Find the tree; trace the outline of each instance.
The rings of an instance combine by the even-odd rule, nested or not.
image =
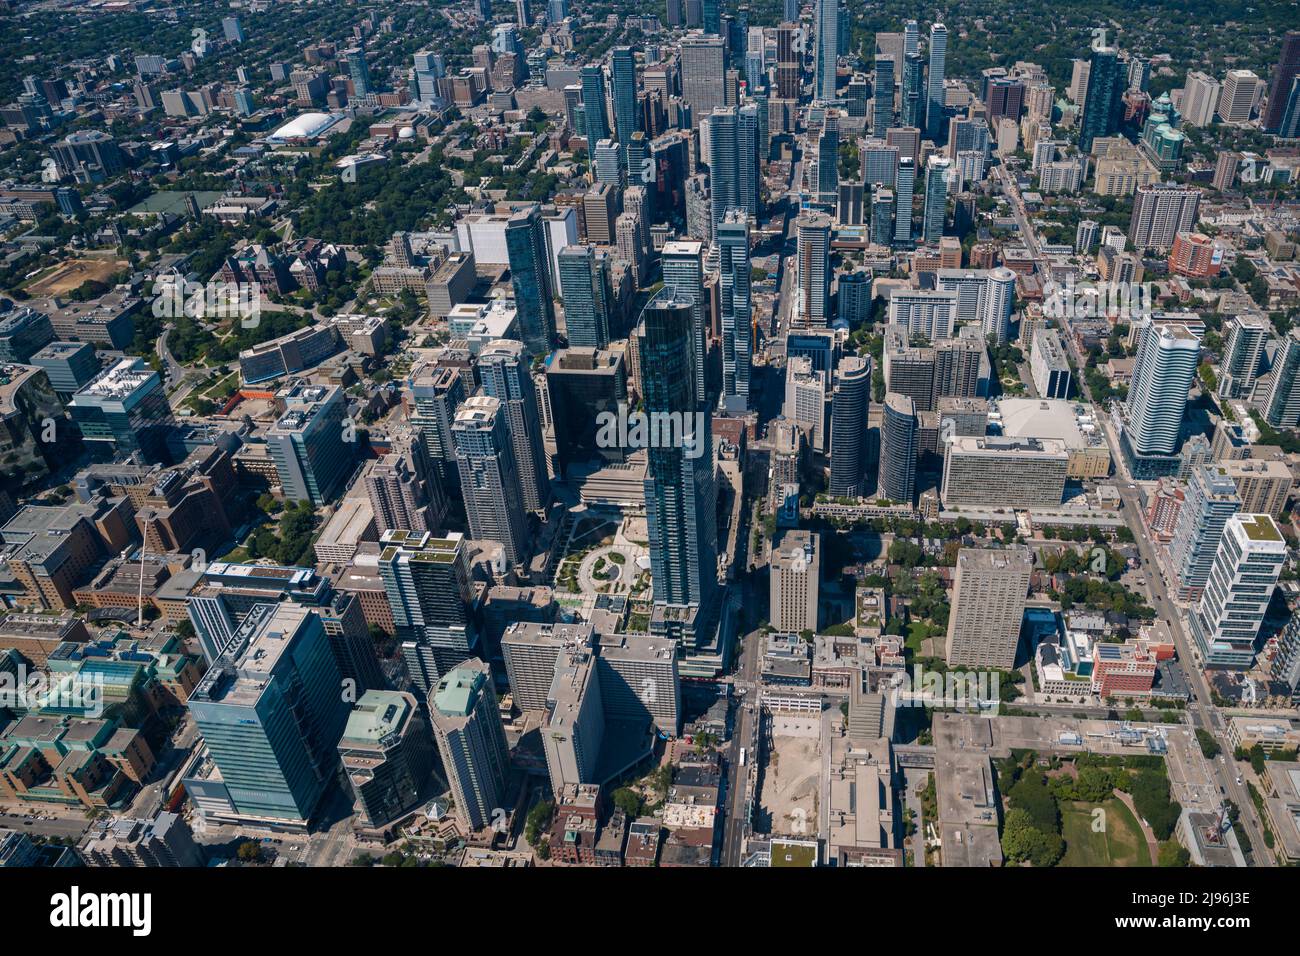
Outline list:
[[[530,810],[526,819],[525,830],[525,838],[530,845],[537,847],[539,838],[550,822],[555,806],[554,801],[540,801]]]
[[[623,811],[631,820],[641,815],[644,802],[640,795],[630,788],[623,787],[614,791],[611,799],[616,808]]]
[[[1034,826],[1048,832],[1059,833],[1060,825],[1059,809],[1056,801],[1046,784],[1046,779],[1042,773],[1032,772],[1021,777],[1008,793],[1010,807],[1021,809],[1028,813]]]
[[[1195,735],[1204,757],[1208,759],[1213,759],[1220,754],[1221,748],[1211,732],[1203,728],[1196,728]]]

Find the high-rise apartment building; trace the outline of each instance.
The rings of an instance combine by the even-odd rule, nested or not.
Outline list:
[[[816,30],[816,56],[814,94],[815,99],[824,102],[835,101],[836,95],[839,43],[839,17],[838,0],[815,0]]]
[[[1126,85],[1127,77],[1119,62],[1117,48],[1100,46],[1093,49],[1086,84],[1086,93],[1082,104],[1083,112],[1079,124],[1079,134],[1078,145],[1081,153],[1090,153],[1094,139],[1111,136],[1118,130],[1121,117],[1122,94]]]
[[[501,545],[504,560],[510,566],[522,565],[528,558],[528,524],[518,466],[503,404],[499,399],[482,394],[466,400],[456,415],[452,433],[465,508],[471,534],[476,539],[496,542]]]
[[[880,497],[903,504],[911,504],[915,496],[917,433],[917,419],[915,402],[908,396],[889,391],[885,396],[881,429],[879,475],[877,492]]]
[[[961,666],[1011,671],[1015,666],[1034,557],[1031,549],[1017,546],[1003,550],[963,549],[959,551],[954,576],[953,598],[948,628],[945,659],[949,667]]]
[[[505,241],[521,339],[531,354],[549,353],[555,342],[555,324],[544,222],[536,205],[512,213],[505,227]]]
[[[928,99],[926,109],[926,136],[937,145],[944,145],[946,134],[946,117],[945,68],[948,37],[946,27],[941,23],[934,23],[931,27],[929,37]]]
[[[831,305],[830,292],[832,275],[829,259],[830,251],[831,221],[829,216],[819,213],[809,213],[796,218],[795,225],[797,247],[796,294],[797,315],[792,319],[792,326],[820,328],[828,327],[831,320]]]
[[[1277,581],[1287,556],[1286,542],[1270,515],[1238,513],[1229,518],[1225,526],[1203,594],[1189,621],[1195,649],[1204,665],[1211,668],[1249,669],[1254,662],[1256,641]]]
[[[872,365],[869,357],[849,356],[841,360],[836,370],[831,413],[831,445],[828,493],[834,496],[858,496],[863,494],[866,459],[868,409],[871,392]]]
[[[1283,339],[1275,357],[1270,371],[1271,381],[1265,396],[1263,411],[1266,421],[1275,428],[1293,428],[1300,424],[1300,329],[1293,327]]]
[[[671,414],[683,423],[683,440],[668,447],[649,447],[644,489],[654,601],[660,609],[673,609],[673,618],[689,618],[694,614],[698,623],[707,622],[715,608],[717,592],[716,496],[709,410],[695,398],[692,377],[691,326],[694,301],[676,298],[673,290],[665,287],[646,305],[638,332],[645,411],[649,414]]]
[[[1246,314],[1231,317],[1226,324],[1225,344],[1220,368],[1217,395],[1222,398],[1241,398],[1250,396],[1263,363],[1265,348],[1272,335],[1272,324],[1261,315]]]
[[[479,352],[476,362],[484,394],[498,400],[504,415],[516,466],[523,507],[528,511],[542,511],[551,501],[551,491],[546,467],[537,395],[522,343],[510,338],[489,342]]]
[[[1164,251],[1170,250],[1178,233],[1194,231],[1198,219],[1200,192],[1198,188],[1170,183],[1156,183],[1137,187],[1128,235],[1129,243],[1139,252],[1148,248]]]
[[[1184,502],[1179,511],[1173,539],[1170,545],[1169,558],[1176,584],[1176,595],[1181,600],[1197,600],[1205,586],[1225,525],[1230,517],[1240,511],[1241,503],[1235,484],[1226,471],[1216,464],[1207,464],[1193,470],[1189,476]]]
[[[507,801],[510,770],[509,751],[488,665],[478,658],[470,658],[452,669],[429,694],[428,707],[443,768],[451,788],[455,813],[473,830],[482,830],[500,819]]]
[[[784,532],[779,542],[773,546],[770,562],[770,598],[769,621],[778,633],[800,633],[806,631],[816,632],[818,624],[819,581],[820,567],[820,535],[806,530],[791,529]]]
[[[557,255],[559,280],[563,301],[566,335],[570,347],[607,348],[610,338],[611,293],[608,258],[590,245],[575,244],[564,247]]]
[[[1199,363],[1200,339],[1185,326],[1150,322],[1142,331],[1126,406],[1127,414],[1126,438],[1137,455],[1172,455],[1177,450],[1188,396]]]
[[[718,290],[722,347],[723,381],[721,404],[727,412],[744,413],[749,407],[753,328],[751,296],[751,268],[749,252],[749,219],[741,210],[731,209],[717,227],[720,276]]]
[[[381,536],[378,568],[409,677],[421,693],[427,693],[440,676],[477,650],[478,636],[472,614],[468,548],[461,533],[451,532],[443,536],[395,530]]]
[[[1283,125],[1283,119],[1287,112],[1288,104],[1295,90],[1294,83],[1296,77],[1300,72],[1300,30],[1290,30],[1284,35],[1279,59],[1271,77],[1267,100],[1267,107],[1263,117],[1263,128],[1267,131],[1278,131]]]

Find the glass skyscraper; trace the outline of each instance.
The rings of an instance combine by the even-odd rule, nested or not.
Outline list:
[[[946,27],[941,23],[934,23],[930,31],[928,91],[928,100],[926,108],[926,136],[938,145],[943,145],[945,138],[945,73],[946,51],[948,37]]]
[[[627,149],[633,133],[639,128],[636,89],[636,69],[634,53],[630,47],[620,46],[613,49],[611,58],[612,70],[613,106],[615,129],[624,164],[627,165]],[[629,169],[629,182],[637,172]]]
[[[511,214],[505,229],[505,239],[521,339],[532,354],[547,353],[553,347],[555,336],[554,309],[549,284],[544,223],[536,206]]]
[[[943,157],[931,155],[927,162],[922,238],[926,243],[936,242],[942,236],[945,220],[950,159]]]
[[[814,98],[823,102],[830,102],[835,99],[836,89],[836,78],[839,48],[839,9],[837,0],[816,0],[816,54]]]
[[[720,255],[720,272],[719,287],[723,372],[722,406],[727,412],[742,413],[748,410],[752,356],[752,314],[748,219],[740,210],[732,210],[718,227],[717,238]]]
[[[609,344],[609,294],[606,260],[602,255],[599,259],[593,246],[575,244],[564,247],[557,255],[558,273],[563,301],[566,332],[569,346],[602,349]]]
[[[603,69],[598,65],[589,65],[582,68],[581,73],[582,98],[586,127],[585,131],[589,149],[602,140],[611,138],[606,111],[606,93]]]
[[[673,289],[665,287],[646,305],[638,332],[645,408],[649,415],[668,414],[681,420],[686,441],[660,444],[647,450],[648,465],[644,486],[654,598],[655,604],[685,611],[689,608],[704,616],[715,607],[718,589],[714,470],[709,411],[696,398],[691,367],[693,300],[676,298]]]
[[[307,827],[337,771],[337,748],[350,710],[340,691],[341,681],[321,619],[312,609],[293,604],[255,606],[243,623],[230,648],[215,661],[189,697],[188,707],[220,775],[185,781],[186,790],[201,807],[222,806],[221,815],[249,822],[262,822],[291,827]]]
[[[1081,153],[1090,153],[1095,138],[1111,136],[1118,130],[1121,116],[1122,97],[1127,81],[1127,74],[1120,66],[1117,49],[1113,47],[1100,47],[1093,50],[1083,111],[1081,118],[1078,145]]]

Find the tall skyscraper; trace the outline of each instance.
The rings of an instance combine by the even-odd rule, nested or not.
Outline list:
[[[1228,320],[1217,391],[1220,398],[1235,398],[1250,397],[1265,356],[1265,348],[1272,336],[1272,325],[1264,316],[1247,314],[1233,317]]]
[[[951,163],[948,158],[932,154],[927,161],[922,237],[923,241],[929,243],[937,242],[942,237],[945,222],[949,175]]]
[[[603,69],[599,64],[584,66],[581,71],[582,100],[586,127],[585,132],[589,150],[602,140],[610,139],[610,132],[606,109],[606,89]]]
[[[1140,186],[1136,190],[1128,234],[1128,238],[1134,250],[1140,254],[1149,248],[1164,252],[1171,248],[1178,233],[1191,231],[1197,223],[1200,197],[1199,188],[1171,183],[1154,183]]]
[[[889,391],[885,397],[881,429],[878,495],[893,502],[911,505],[915,496],[917,425],[916,405],[911,397]]]
[[[501,545],[504,559],[509,566],[519,565],[528,559],[528,521],[524,507],[518,467],[508,429],[505,411],[499,399],[484,395],[468,399],[457,412],[452,432],[465,507],[471,534],[476,539],[496,542]]]
[[[446,502],[437,476],[425,467],[427,462],[423,447],[409,440],[404,443],[395,443],[392,451],[375,462],[365,474],[363,481],[372,510],[377,532],[382,533],[389,530],[436,531],[441,526],[446,510]]]
[[[465,661],[441,679],[429,696],[429,710],[444,772],[451,787],[455,811],[473,831],[484,829],[496,821],[508,798],[507,786],[510,773],[509,751],[488,665],[477,657]]]
[[[872,131],[875,137],[883,140],[888,129],[893,126],[894,104],[895,64],[893,58],[883,53],[877,52],[875,59],[875,84],[873,98],[873,120]]]
[[[505,240],[521,338],[531,354],[543,354],[550,351],[555,341],[554,307],[551,294],[545,236],[545,224],[536,205],[512,213],[505,227]]]
[[[960,549],[956,563],[952,606],[949,618],[945,659],[949,667],[962,666],[1010,671],[1014,668],[1034,558],[1032,550],[1021,545],[1002,550]]]
[[[627,165],[627,151],[633,133],[638,130],[640,113],[637,102],[635,57],[631,47],[620,46],[614,48],[611,54],[611,64],[615,129],[625,165]]]
[[[879,245],[888,246],[893,242],[895,199],[892,189],[882,187],[878,182],[877,188],[873,189],[871,205],[871,236],[872,242]]]
[[[789,529],[773,547],[770,564],[770,595],[769,620],[778,633],[797,634],[806,631],[817,631],[818,621],[820,559],[820,535],[806,530]]]
[[[720,262],[719,293],[723,372],[722,406],[727,412],[742,413],[748,411],[753,342],[752,338],[751,273],[748,218],[741,210],[732,209],[718,226],[717,234]]]
[[[1127,78],[1126,71],[1120,67],[1117,48],[1104,46],[1093,49],[1087,83],[1087,88],[1079,130],[1078,146],[1081,153],[1090,153],[1094,139],[1113,135],[1118,130],[1121,117],[1122,95],[1126,86]]]
[[[454,531],[443,536],[397,530],[382,534],[378,567],[390,609],[410,681],[426,695],[440,676],[478,649],[478,637],[470,605],[472,600],[468,548],[462,535]]]
[[[830,287],[831,283],[831,267],[829,262],[831,225],[830,217],[821,213],[808,213],[797,218],[795,224],[797,247],[797,263],[796,282],[798,315],[791,321],[794,326],[822,328],[829,326],[831,319]]]
[[[836,84],[839,49],[839,17],[838,0],[815,0],[816,20],[816,56],[814,98],[823,102],[835,101],[836,96]]]
[[[758,205],[757,109],[752,103],[739,108],[731,107],[716,110],[709,116],[711,212],[715,235],[718,226],[732,209],[738,209],[748,216],[757,215]]]
[[[426,790],[433,764],[434,745],[429,726],[413,694],[386,690],[370,690],[360,697],[351,710],[338,749],[343,771],[352,791],[359,822],[367,829],[380,831],[415,809]]]
[[[414,369],[409,381],[413,408],[410,421],[419,431],[428,465],[445,489],[459,488],[459,478],[451,432],[456,413],[465,398],[464,382],[457,369],[424,363]]]
[[[1281,128],[1296,77],[1300,72],[1300,30],[1290,30],[1284,36],[1279,59],[1272,75],[1268,92],[1267,107],[1263,117],[1263,126],[1266,131],[1276,131]]]
[[[871,389],[871,362],[869,358],[849,355],[840,361],[835,373],[835,382],[831,408],[831,444],[828,492],[833,496],[859,496],[864,492],[863,483],[865,471],[868,411]]]
[[[913,225],[912,212],[916,173],[914,160],[909,157],[902,157],[899,161],[895,191],[894,231],[893,244],[902,247],[908,247],[912,243]]]
[[[914,50],[905,55],[902,80],[902,125],[921,129],[925,128],[925,113],[927,94],[924,83],[924,61],[920,53]]]
[[[557,257],[567,339],[570,347],[605,348],[610,340],[610,303],[611,294],[607,257],[598,254],[591,245],[575,244],[562,248]]]
[[[700,23],[704,33],[720,36],[722,31],[721,26],[721,14],[722,0],[700,0]]]
[[[1174,573],[1179,600],[1198,599],[1206,584],[1223,530],[1229,518],[1240,510],[1241,504],[1234,480],[1217,464],[1207,464],[1193,470],[1189,476],[1185,500],[1179,511],[1173,539],[1170,545],[1170,565]]]
[[[683,424],[685,441],[668,447],[647,448],[648,464],[644,488],[654,600],[657,605],[678,611],[677,617],[695,612],[698,620],[707,621],[715,608],[717,596],[716,494],[709,410],[696,401],[692,379],[692,299],[676,299],[674,290],[665,287],[647,304],[638,330],[645,412],[651,414],[675,415]]]
[[[105,458],[126,457],[137,454],[148,462],[164,462],[170,460],[166,440],[176,424],[159,374],[151,369],[139,358],[123,358],[102,372],[74,395],[69,406],[69,412],[92,456]]]
[[[945,89],[945,75],[946,53],[948,37],[946,27],[941,23],[936,23],[931,26],[929,41],[929,60],[928,93],[926,111],[926,136],[938,145],[943,145],[946,138]]]
[[[484,393],[498,400],[504,413],[516,465],[524,510],[541,511],[551,502],[551,492],[546,467],[537,397],[528,363],[522,344],[514,339],[492,341],[483,347],[477,358],[478,371]]]
[[[1127,436],[1133,450],[1140,455],[1173,455],[1177,448],[1189,390],[1193,382],[1199,362],[1200,339],[1184,326],[1150,322],[1142,332],[1127,402]]]
[[[266,442],[286,499],[297,502],[306,501],[317,507],[331,502],[341,491],[352,470],[358,448],[355,429],[347,429],[347,408],[342,389],[337,386],[320,386],[298,381],[280,390],[276,397],[286,410],[266,434]]]
[[[1300,424],[1300,329],[1293,327],[1284,338],[1273,363],[1272,380],[1267,391],[1263,410],[1265,419],[1275,428],[1293,428]]]
[[[666,243],[661,253],[661,269],[664,286],[674,290],[674,298],[679,301],[692,300],[693,379],[697,398],[702,402],[706,400],[707,338],[704,309],[702,242],[693,240],[680,240]]]
[[[357,98],[364,98],[369,95],[372,90],[369,70],[365,52],[357,47],[345,53],[354,93]]]
[[[683,102],[690,107],[692,127],[698,126],[703,117],[711,115],[713,111],[726,105],[724,74],[724,45],[720,36],[693,32],[683,37],[679,44],[680,62],[680,80]]]
[[[1204,592],[1189,621],[1191,634],[1201,660],[1207,667],[1246,670],[1254,663],[1256,641],[1277,581],[1287,557],[1286,542],[1270,515],[1237,513],[1225,525]]]
[[[835,111],[827,110],[824,118],[821,132],[818,138],[817,153],[817,202],[824,206],[832,206],[836,203],[839,183],[839,121]]]
[[[267,605],[252,609],[227,651],[217,658],[188,698],[188,707],[220,776],[185,780],[186,792],[202,806],[228,821],[305,829],[315,814],[325,792],[336,776],[338,761],[336,748],[347,719],[348,707],[340,691],[341,681],[320,617],[312,609],[296,604]]]
[[[905,57],[919,52],[919,23],[913,19],[905,21],[905,27],[903,37],[903,53]]]

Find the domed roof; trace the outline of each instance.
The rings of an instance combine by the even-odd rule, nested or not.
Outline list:
[[[316,112],[308,112],[299,115],[276,130],[268,139],[273,140],[283,140],[312,138],[318,136],[335,123],[337,118],[328,113]]]

